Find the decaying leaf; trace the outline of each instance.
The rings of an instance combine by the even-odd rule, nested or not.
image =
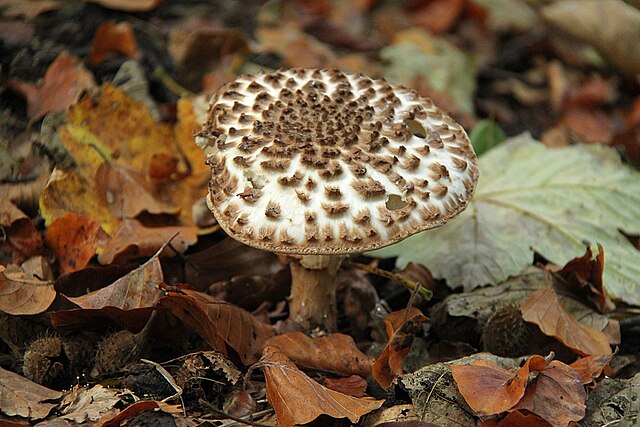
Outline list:
[[[90,388],[77,386],[65,395],[61,404],[63,414],[61,418],[79,423],[83,423],[87,421],[96,421],[104,414],[114,409],[114,407],[120,400],[119,394],[122,392],[117,389],[107,388],[99,384]]]
[[[640,173],[623,164],[615,151],[599,145],[580,145],[554,149],[546,148],[526,134],[511,139],[490,151],[480,159],[481,174],[475,197],[466,211],[443,227],[411,237],[402,242],[374,253],[378,256],[399,256],[398,263],[400,268],[409,261],[420,262],[430,269],[437,278],[446,278],[451,287],[462,285],[468,290],[487,284],[496,284],[521,271],[532,262],[535,251],[557,265],[561,265],[584,253],[584,242],[601,243],[608,256],[603,280],[610,293],[632,304],[640,304],[637,278],[640,274],[640,254],[619,230],[629,235],[640,235]]]
[[[63,396],[61,392],[49,389],[33,382],[20,375],[6,370],[0,367],[0,412],[10,417],[17,416],[26,418],[32,420],[37,420],[46,417],[49,413],[58,404],[50,402]]]
[[[581,358],[571,364],[570,367],[580,375],[583,384],[590,384],[603,373],[604,369],[607,367],[613,356],[609,354],[607,355],[601,355],[589,356]]]
[[[611,348],[609,344],[609,340],[604,333],[579,322],[562,306],[554,290],[550,287],[541,289],[533,293],[522,305],[520,309],[524,320],[537,325],[545,335],[552,336],[571,349],[582,356],[611,354]]]
[[[355,374],[366,378],[371,372],[372,358],[361,352],[357,347],[353,339],[347,335],[336,333],[314,339],[300,332],[290,332],[270,338],[265,345],[275,346],[285,355],[297,365],[313,369],[347,375]]]
[[[49,112],[63,110],[77,102],[81,94],[96,86],[93,76],[76,58],[63,51],[49,67],[40,86],[35,86],[31,84],[17,81],[10,82],[11,86],[22,93],[28,99],[28,114],[33,123]]]
[[[336,418],[348,418],[353,423],[357,423],[360,417],[380,407],[384,401],[370,398],[356,398],[326,388],[313,380],[301,371],[277,348],[273,346],[267,346],[260,361],[260,366],[264,373],[266,381],[267,399],[275,410],[279,426],[293,426],[297,424],[307,424],[323,414]]]
[[[47,243],[53,250],[59,265],[61,274],[67,273],[80,270],[84,268],[95,254],[96,250],[96,241],[98,237],[100,228],[98,221],[89,216],[70,212],[54,220],[47,229],[46,236]]]
[[[116,23],[108,21],[101,24],[96,31],[88,60],[90,63],[97,64],[102,62],[111,54],[119,54],[129,58],[134,58],[138,53],[136,41],[132,26],[127,22]]]
[[[493,363],[482,360],[468,364],[451,366],[450,369],[458,388],[471,408],[480,416],[497,414],[507,411],[516,405],[524,396],[530,372],[544,370],[548,362],[541,356],[531,356],[523,366],[513,373]]]
[[[422,324],[427,319],[418,308],[412,307],[410,309],[397,311],[391,313],[384,319],[387,335],[389,340],[382,353],[375,362],[372,369],[372,374],[381,387],[388,389],[391,385],[394,379],[403,374],[403,364],[405,356],[409,353],[414,337],[421,332]]]
[[[227,356],[227,345],[235,351],[246,366],[256,362],[266,340],[274,334],[271,326],[261,322],[248,312],[238,307],[195,290],[186,288],[171,292],[159,302],[168,309],[186,325],[194,330],[211,346]]]
[[[53,275],[47,261],[41,256],[29,258],[20,266],[14,265],[4,266],[0,265],[0,311],[14,315],[25,315],[42,313],[49,307],[55,298],[56,294],[53,283]]]

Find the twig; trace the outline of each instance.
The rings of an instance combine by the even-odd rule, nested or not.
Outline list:
[[[204,406],[212,412],[234,421],[234,422],[259,427],[272,427],[274,426],[257,422],[247,419],[248,418],[252,418],[256,416],[262,416],[270,413],[273,409],[264,410],[250,415],[246,417],[239,418],[231,415],[217,408],[207,401],[203,399],[199,399],[199,403]]]
[[[433,295],[432,291],[426,288],[422,287],[416,282],[396,273],[391,272],[383,269],[365,264],[353,262],[348,260],[346,260],[341,264],[346,267],[356,268],[396,282],[414,292],[419,289],[418,293],[422,297],[427,300],[431,299]]]

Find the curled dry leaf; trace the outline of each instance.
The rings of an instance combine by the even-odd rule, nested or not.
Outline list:
[[[348,375],[355,374],[366,378],[371,372],[373,359],[360,351],[350,336],[338,333],[314,339],[300,332],[290,332],[270,338],[265,345],[275,346],[285,355],[297,365],[312,369]]]
[[[499,414],[508,410],[515,406],[524,396],[529,374],[534,371],[540,371],[546,368],[547,362],[544,357],[536,355],[528,359],[523,366],[518,369],[515,374],[489,361],[481,360],[465,365],[454,365],[450,367],[451,372],[461,394],[472,409],[480,416]]]
[[[101,309],[107,307],[114,307],[125,311],[143,308],[154,307],[159,300],[162,294],[160,286],[163,282],[163,277],[162,268],[159,259],[159,253],[157,253],[144,264],[114,282],[110,285],[98,290],[79,297],[68,297],[66,298],[84,309]]]
[[[70,212],[54,220],[47,229],[46,236],[46,242],[52,248],[59,265],[61,274],[73,272],[83,269],[94,255],[96,251],[96,241],[99,235],[100,225],[96,219],[88,215],[84,215]]]
[[[545,288],[535,292],[521,305],[520,309],[524,320],[537,325],[545,335],[552,336],[581,356],[611,354],[611,350],[607,336],[602,332],[578,322],[561,304],[553,288]]]
[[[42,313],[51,305],[56,295],[53,282],[53,275],[49,265],[43,257],[37,256],[29,259],[20,265],[0,266],[0,311],[14,315],[26,315]]]
[[[427,319],[418,308],[412,307],[407,310],[396,311],[389,314],[384,320],[389,340],[382,353],[375,362],[373,366],[372,373],[378,384],[385,389],[389,388],[395,378],[403,373],[403,365],[404,359],[410,350],[414,337],[421,331],[422,323]]]
[[[265,342],[274,334],[271,326],[263,323],[246,311],[238,307],[195,290],[186,288],[175,291],[171,291],[160,301],[161,305],[168,309],[186,325],[195,331],[210,345],[227,356],[227,345],[235,351],[246,366],[256,362]]]
[[[59,399],[62,395],[61,392],[49,389],[33,382],[20,375],[6,370],[0,367],[0,402],[2,403],[0,407],[0,412],[10,417],[17,416],[33,420],[37,420],[46,417],[49,413],[58,404],[50,402],[55,399]]]
[[[581,358],[569,365],[571,368],[579,374],[583,384],[590,384],[603,373],[604,369],[607,367],[613,356],[612,353],[608,355],[603,355],[589,356]]]
[[[576,422],[582,419],[585,414],[587,395],[579,374],[569,366],[559,361],[552,361],[546,369],[542,370],[527,388],[523,397],[514,409],[527,410],[538,415],[554,427],[566,427],[571,421]]]
[[[88,61],[93,64],[97,64],[102,62],[111,54],[119,54],[128,58],[135,58],[138,54],[138,50],[133,29],[128,22],[115,23],[108,21],[101,24],[96,31],[92,44]]]
[[[333,378],[329,377],[325,377],[319,382],[324,386],[332,390],[348,395],[359,398],[365,395],[368,384],[365,379],[358,375],[352,375],[348,377],[339,377]]]
[[[63,110],[76,103],[84,91],[97,87],[93,75],[74,57],[65,51],[62,51],[46,71],[41,85],[37,86],[28,83],[17,81],[8,82],[10,86],[21,93],[27,98],[28,112],[31,122],[37,121],[49,112]]]
[[[146,227],[136,220],[125,218],[112,239],[107,242],[98,257],[98,261],[102,264],[109,264],[115,262],[123,263],[129,260],[152,255],[169,240],[171,244],[164,248],[162,255],[173,255],[177,252],[181,253],[197,241],[197,229],[193,226],[180,226]]]
[[[602,245],[598,244],[598,252],[594,258],[590,247],[588,247],[584,256],[569,261],[558,273],[567,283],[570,287],[596,301],[598,307],[601,313],[606,313],[610,311],[615,307],[609,296],[607,291],[604,287],[602,277],[604,269],[604,250]]]
[[[259,364],[265,374],[267,399],[275,410],[279,426],[293,426],[297,424],[307,424],[323,414],[336,418],[348,418],[352,423],[356,423],[360,417],[380,407],[384,401],[370,398],[356,398],[326,388],[310,378],[296,367],[294,363],[275,346],[266,346]]]

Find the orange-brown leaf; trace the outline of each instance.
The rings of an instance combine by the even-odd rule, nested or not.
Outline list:
[[[610,311],[615,307],[608,294],[603,284],[602,278],[604,269],[604,250],[601,244],[598,244],[598,253],[594,258],[592,254],[591,247],[587,247],[585,255],[581,257],[573,259],[566,264],[558,274],[567,282],[569,286],[595,300],[601,313],[606,313]]]
[[[91,52],[88,61],[93,64],[97,64],[102,62],[111,54],[119,54],[128,58],[133,58],[137,56],[138,50],[136,41],[133,29],[128,22],[115,23],[108,21],[101,24],[96,31],[91,48]]]
[[[27,98],[28,108],[28,114],[32,122],[36,121],[48,113],[54,111],[61,111],[76,103],[82,93],[96,86],[93,76],[77,59],[65,51],[62,51],[46,71],[41,85],[37,86],[28,83],[17,81],[10,82],[10,86],[20,92]]]
[[[537,415],[526,412],[518,411],[509,412],[505,417],[499,420],[495,419],[490,419],[479,424],[477,427],[551,427],[551,425]]]
[[[0,311],[14,315],[28,315],[42,313],[49,307],[55,298],[56,294],[53,283],[53,275],[49,265],[43,257],[37,256],[27,260],[20,266],[14,265],[0,266]]]
[[[576,422],[583,418],[585,414],[587,394],[578,373],[564,363],[557,361],[552,361],[549,366],[540,373],[527,388],[526,393],[514,409],[527,410],[539,416],[555,427],[566,427],[572,421]]]
[[[162,294],[160,287],[163,282],[163,275],[161,265],[157,255],[150,259],[144,264],[114,282],[110,285],[98,290],[79,297],[66,297],[71,301],[84,309],[101,309],[107,307],[114,307],[125,311],[156,306]]]
[[[233,349],[246,366],[256,362],[265,343],[273,334],[271,326],[261,322],[248,312],[238,307],[200,292],[186,288],[171,292],[161,300],[161,304],[168,309],[186,325],[194,330],[212,347],[226,355],[227,354],[226,345]]]
[[[264,350],[260,365],[265,375],[267,399],[276,412],[278,424],[285,427],[309,423],[321,415],[325,414],[335,418],[348,418],[352,423],[356,423],[360,417],[380,407],[384,401],[370,398],[356,398],[328,389],[313,380],[301,371],[277,348],[273,346],[267,346]]]
[[[404,359],[410,350],[414,337],[421,331],[422,323],[427,319],[418,308],[412,307],[408,310],[402,310],[390,313],[384,320],[389,340],[382,353],[375,362],[372,369],[372,373],[379,385],[385,389],[389,388],[395,378],[403,373],[403,365]]]
[[[355,374],[366,377],[370,374],[373,359],[360,351],[350,336],[338,333],[314,339],[300,332],[289,332],[271,338],[266,344],[276,347],[297,365],[313,369],[347,375]]]
[[[138,172],[114,163],[104,162],[99,167],[96,173],[96,188],[99,195],[114,216],[118,218],[133,218],[145,211],[152,214],[167,214],[174,215],[180,213],[180,208],[156,199],[146,186],[143,176]]]
[[[180,226],[146,227],[136,220],[125,219],[118,229],[114,237],[108,241],[99,255],[97,260],[102,264],[109,264],[113,262],[124,262],[138,257],[151,256],[170,239],[170,247],[164,247],[162,255],[172,255],[176,252],[181,253],[197,241],[197,229],[193,226]]]
[[[507,411],[516,405],[524,395],[528,377],[530,372],[543,370],[548,364],[542,356],[532,356],[514,374],[493,363],[483,360],[466,365],[456,365],[449,367],[459,390],[465,400],[476,413],[481,416],[498,414]]]
[[[608,365],[612,358],[612,355],[600,355],[584,357],[568,365],[579,374],[583,384],[590,384],[603,373],[604,370]]]
[[[54,220],[47,229],[46,238],[47,244],[52,248],[59,265],[61,274],[67,273],[80,270],[85,267],[96,252],[96,241],[98,237],[100,226],[96,219],[88,215],[84,215],[70,212]]]
[[[100,4],[102,6],[106,8],[116,10],[130,12],[146,12],[151,10],[157,7],[163,0],[84,0],[87,2]]]
[[[332,390],[348,395],[359,398],[365,395],[368,384],[364,378],[358,375],[352,375],[348,377],[339,377],[335,378],[329,377],[325,377],[320,381],[322,385]]]
[[[578,322],[561,304],[552,288],[546,288],[535,292],[523,303],[520,309],[524,320],[537,325],[545,335],[552,336],[581,356],[612,354],[608,339],[604,333]]]

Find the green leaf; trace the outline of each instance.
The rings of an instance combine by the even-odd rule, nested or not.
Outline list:
[[[506,136],[501,128],[493,120],[487,119],[481,119],[470,132],[469,137],[472,143],[475,152],[479,156],[488,151],[506,139]]]
[[[585,252],[585,244],[602,243],[605,253],[604,284],[613,295],[633,304],[640,304],[640,253],[619,231],[632,235],[640,235],[640,173],[623,163],[613,149],[600,145],[582,145],[553,149],[547,148],[525,134],[506,141],[479,159],[480,177],[475,198],[463,213],[443,227],[414,236],[390,247],[374,252],[375,256],[387,257],[398,256],[397,264],[401,268],[410,261],[424,263],[438,278],[446,278],[451,287],[462,285],[467,290],[487,284],[496,284],[520,272],[533,262],[534,251],[560,266]]]

